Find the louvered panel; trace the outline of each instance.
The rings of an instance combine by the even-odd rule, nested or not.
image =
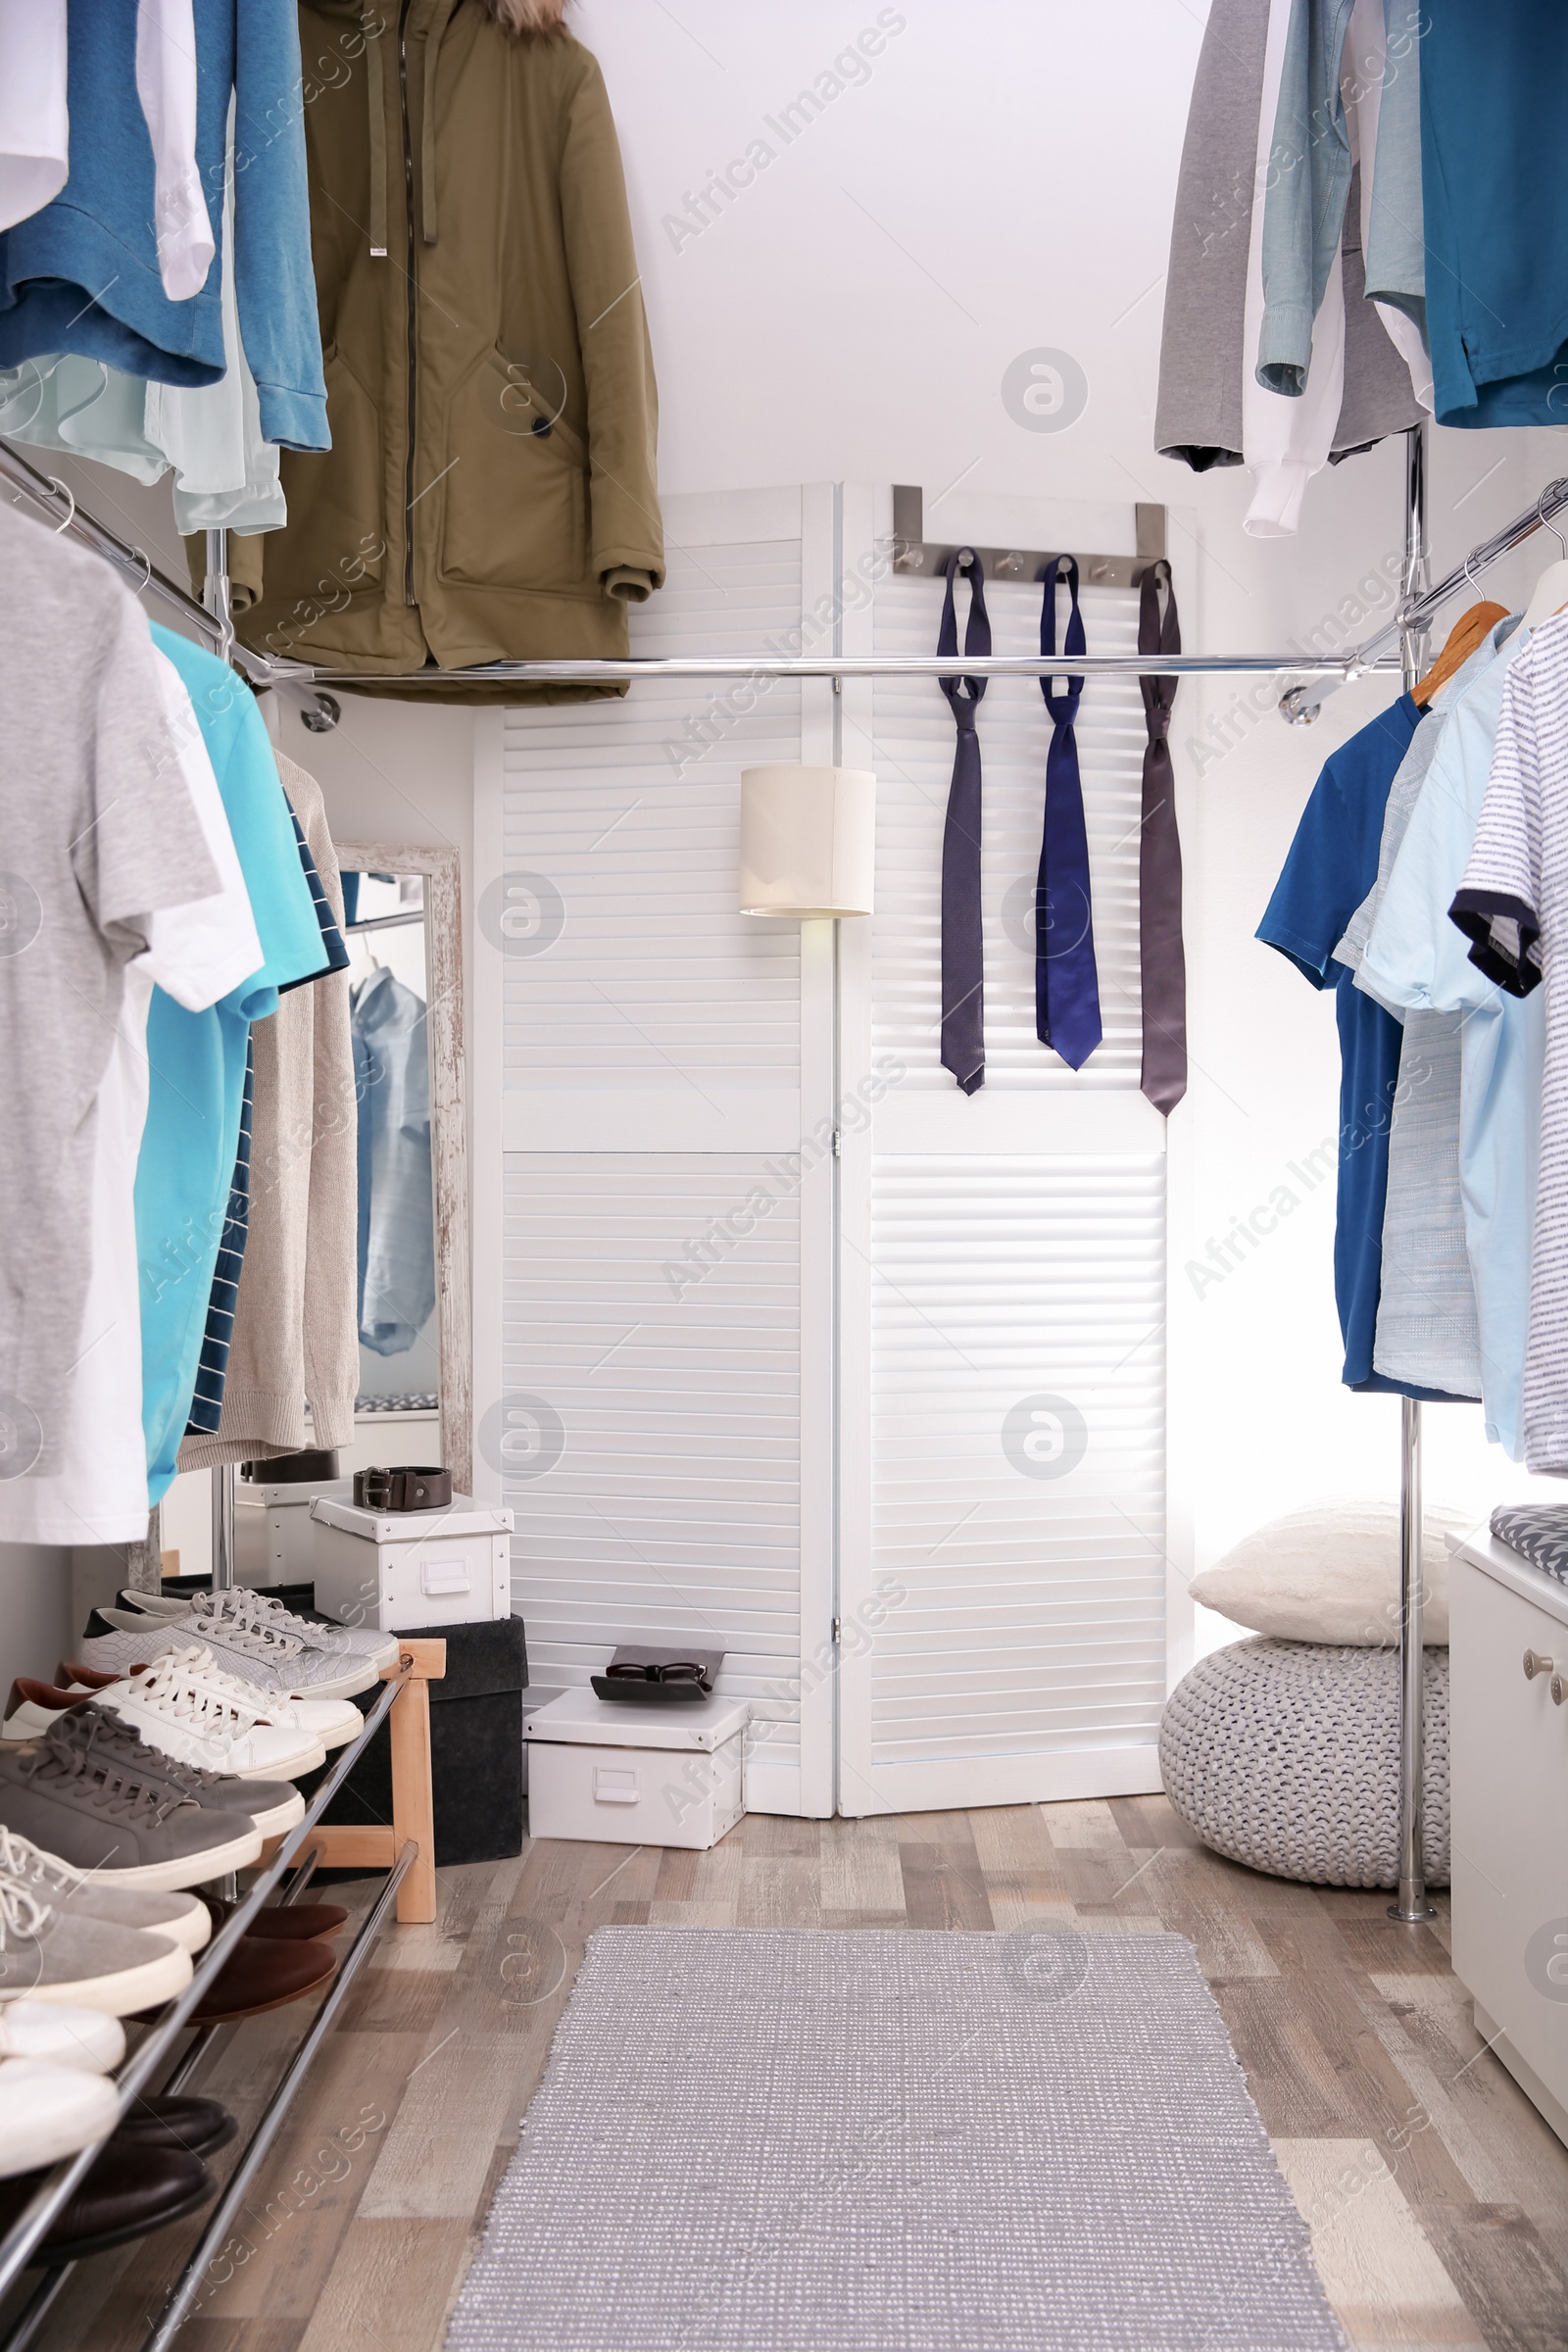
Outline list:
[[[505,1494],[516,1513],[513,1594],[528,1628],[531,1676],[540,1684],[584,1685],[616,1642],[644,1634],[727,1651],[726,1690],[751,1701],[767,1764],[799,1764],[801,1222],[797,1195],[758,1158],[712,1153],[534,1153],[508,1155],[505,1188],[504,1300],[507,1388],[542,1397],[561,1418],[564,1444],[558,1462],[535,1480],[512,1479]],[[754,1195],[774,1204],[758,1215]]]
[[[891,1774],[894,1802],[965,1802],[965,1776],[984,1763],[1152,1745],[1164,1695],[1163,1358],[1164,1162],[1162,1155],[898,1156],[876,1158],[871,1191],[872,1588],[892,1596],[863,1678],[869,1736],[861,1750],[871,1781]],[[1018,1466],[1022,1437],[1007,1420],[1034,1398],[1058,1399],[1084,1423],[1083,1456],[1060,1475],[1032,1476]],[[1050,1464],[1057,1420],[1047,1418],[1021,1458]],[[899,1788],[901,1768],[928,1767],[926,1781]]]
[[[1137,679],[1095,677],[1084,685],[1076,730],[1085,804],[1103,1042],[1076,1075],[1036,1037],[1032,907],[1040,854],[1047,756],[1053,725],[1034,680],[992,679],[978,711],[983,776],[983,891],[986,1090],[1109,1090],[1137,1087],[1141,1060],[1141,1001],[1138,947],[1138,879],[1142,760],[1147,739]],[[943,830],[956,730],[945,699],[932,679],[879,679],[871,699],[879,784],[876,913],[873,934],[873,1015],[875,1048],[895,1054],[907,1067],[905,1089],[952,1090],[940,1063],[940,895]],[[942,584],[896,574],[877,587],[873,637],[878,653],[930,653],[935,649]],[[1040,586],[988,582],[986,594],[997,654],[1038,652]],[[1138,599],[1131,590],[1090,588],[1080,598],[1091,652],[1135,652]]]
[[[560,932],[540,954],[509,956],[505,969],[504,1069],[509,1093],[606,1092],[683,1098],[721,1117],[726,1092],[796,1091],[800,1052],[800,939],[798,926],[762,924],[735,912],[739,765],[800,759],[800,686],[788,681],[713,699],[699,682],[638,681],[627,701],[508,712],[505,743],[504,861],[509,870],[540,876],[558,898],[545,927]],[[794,539],[671,550],[669,585],[631,620],[634,654],[751,650],[800,628],[801,544]]]

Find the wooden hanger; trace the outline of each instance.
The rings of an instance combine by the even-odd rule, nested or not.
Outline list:
[[[1410,691],[1412,699],[1423,708],[1459,668],[1493,628],[1507,615],[1507,608],[1491,601],[1482,601],[1468,610],[1454,625],[1438,660]]]

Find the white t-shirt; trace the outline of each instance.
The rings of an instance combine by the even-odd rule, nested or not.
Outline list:
[[[91,1266],[77,1355],[72,1368],[59,1464],[52,1473],[0,1481],[0,1541],[85,1544],[141,1541],[148,1530],[148,1486],[142,1404],[139,1277],[134,1210],[134,1179],[149,1096],[145,1039],[152,989],[156,983],[193,1011],[219,1001],[264,961],[228,821],[188,694],[172,662],[153,649],[170,738],[221,887],[218,895],[156,911],[146,919],[147,947],[126,965],[113,1049],[99,1089],[90,1209]]]

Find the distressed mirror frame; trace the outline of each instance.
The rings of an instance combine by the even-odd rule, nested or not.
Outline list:
[[[472,1493],[472,1359],[470,1248],[466,1155],[462,913],[460,854],[454,849],[342,839],[333,843],[342,869],[422,876],[424,885],[427,1013],[439,1367],[441,1464],[449,1471],[455,1492]]]

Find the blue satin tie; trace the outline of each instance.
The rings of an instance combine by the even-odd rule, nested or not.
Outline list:
[[[984,1085],[983,941],[981,895],[981,760],[975,716],[988,680],[955,675],[938,679],[955,716],[957,732],[943,844],[941,959],[942,1000],[941,1061],[967,1095]],[[955,580],[959,568],[967,570],[972,590],[963,650],[969,655],[990,655],[993,643],[984,598],[984,569],[977,554],[959,549],[950,561],[936,653],[956,658]]]
[[[1047,709],[1054,724],[1048,755],[1043,834],[1036,896],[1036,980],[1037,1035],[1077,1070],[1101,1044],[1102,1033],[1093,934],[1091,883],[1081,783],[1073,723],[1083,686],[1082,677],[1070,678],[1065,694],[1054,695],[1049,675],[1039,680]],[[1055,653],[1055,597],[1058,572],[1065,568],[1071,607],[1061,651],[1081,655],[1087,644],[1078,602],[1079,568],[1075,559],[1056,557],[1045,569],[1039,645],[1043,658]]]

